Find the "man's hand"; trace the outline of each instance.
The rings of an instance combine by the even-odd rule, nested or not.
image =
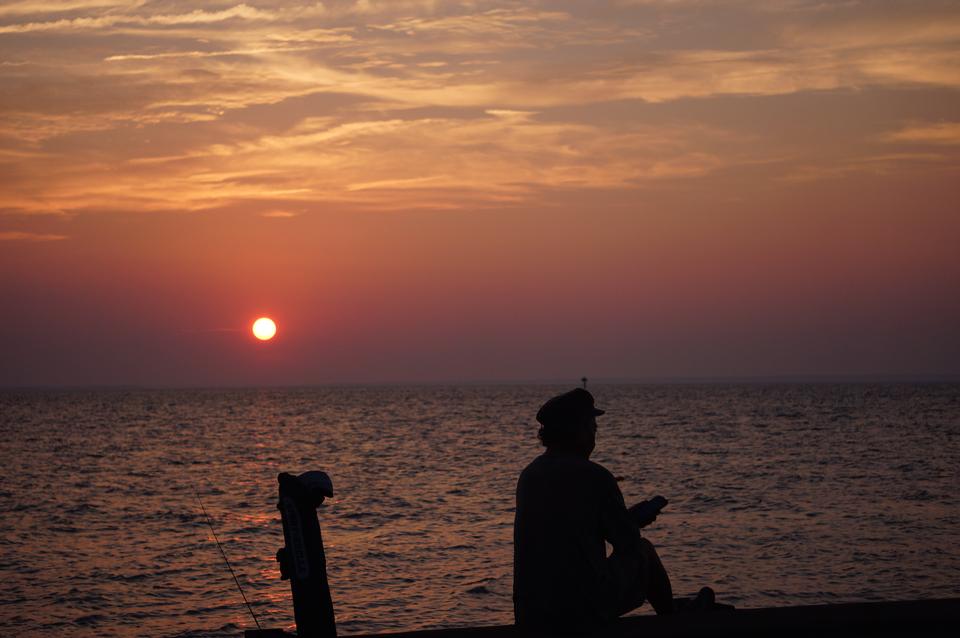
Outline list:
[[[643,528],[654,522],[657,518],[662,508],[666,506],[667,502],[661,495],[652,499],[640,502],[627,510],[639,528]]]
[[[651,517],[650,501],[643,501],[628,509],[637,525],[641,529],[646,527],[655,521],[658,515],[658,512],[653,512]]]

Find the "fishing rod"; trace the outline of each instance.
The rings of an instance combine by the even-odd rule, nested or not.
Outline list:
[[[218,538],[211,520],[204,507],[196,487],[193,488],[194,493],[222,556],[233,578],[246,606],[254,620],[258,630],[262,630],[258,619],[246,597],[243,591],[236,574],[232,567]]]

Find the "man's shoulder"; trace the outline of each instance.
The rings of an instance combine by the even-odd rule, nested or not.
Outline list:
[[[592,481],[602,483],[617,484],[613,474],[603,466],[598,463],[574,455],[560,454],[553,454],[546,452],[532,460],[521,473],[521,480],[526,477],[549,474],[572,474],[581,476]]]
[[[608,485],[616,486],[617,482],[615,477],[607,468],[600,464],[589,460],[587,460],[588,467],[584,470],[588,472],[599,482]]]

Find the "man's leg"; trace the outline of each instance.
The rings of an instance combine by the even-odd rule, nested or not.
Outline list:
[[[617,617],[625,614],[641,606],[644,602],[649,601],[657,615],[666,615],[681,611],[697,611],[711,609],[733,609],[732,605],[716,604],[714,591],[709,587],[703,587],[695,597],[688,599],[674,599],[671,582],[653,545],[646,538],[640,538],[641,561],[634,580],[622,588],[617,611]]]
[[[673,613],[672,587],[668,576],[653,545],[641,536],[639,561],[634,559],[627,562],[615,554],[610,559],[611,572],[619,583],[614,614],[618,617],[642,606],[644,602],[649,601],[658,615]]]
[[[645,572],[640,579],[646,583],[646,597],[658,615],[670,614],[674,612],[674,606],[672,586],[666,571],[653,545],[645,538],[641,538],[641,552],[644,559],[640,567]]]

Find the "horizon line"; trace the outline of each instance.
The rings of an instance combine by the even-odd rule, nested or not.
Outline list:
[[[87,384],[46,384],[0,385],[0,391],[83,390],[233,390],[256,389],[297,389],[351,387],[439,387],[462,386],[544,386],[581,385],[582,378],[541,378],[537,379],[418,380],[414,381],[380,380],[370,381],[332,381],[312,383],[286,383],[164,384],[133,384],[111,383]],[[587,386],[636,385],[803,385],[836,384],[864,385],[875,384],[960,384],[960,373],[952,374],[798,374],[776,375],[647,377],[588,377]]]

